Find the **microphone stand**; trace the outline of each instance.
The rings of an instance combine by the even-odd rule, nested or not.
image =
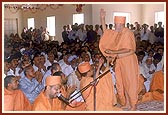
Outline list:
[[[96,85],[94,85],[94,111],[96,111]],[[94,69],[94,81],[96,79],[96,75],[95,68]]]
[[[107,69],[105,69],[105,70],[102,74],[98,75],[97,79],[96,76],[94,76],[94,80],[92,81],[87,85],[72,96],[68,99],[62,96],[63,95],[58,95],[57,97],[68,105],[83,94],[81,93],[83,92],[91,86],[95,85],[94,86],[96,89],[96,86],[95,86],[98,81],[105,75],[110,72],[109,65],[109,58],[111,57],[108,57],[107,62]],[[94,110],[96,110],[96,90],[94,90],[94,100],[95,98],[94,103]],[[76,97],[77,98],[71,99],[74,97],[78,94],[80,93],[81,94]],[[112,62],[114,63],[116,61],[116,57]]]
[[[101,74],[95,79],[92,81],[87,85],[75,94],[68,99],[70,100],[71,98],[72,100],[70,102],[70,103],[82,95],[82,92],[83,92],[90,87],[90,86],[95,85],[96,82],[100,80],[98,79],[100,79],[109,72],[111,71],[109,69],[107,70]],[[75,98],[73,100],[72,98],[77,95],[79,93],[81,93],[80,95]]]

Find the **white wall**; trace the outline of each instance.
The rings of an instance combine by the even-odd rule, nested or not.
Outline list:
[[[143,4],[142,7],[142,13],[143,11],[142,20],[143,18],[142,23],[150,24],[148,25],[153,25],[155,22],[155,12],[162,11],[164,11],[164,5],[160,3],[156,3],[158,4]]]
[[[99,12],[102,7],[106,12],[106,24],[113,23],[113,18],[112,20],[113,14],[113,12],[127,12],[131,13],[130,19],[130,23],[134,23],[136,21],[140,23],[141,24],[146,23],[150,25],[153,25],[155,21],[155,12],[160,11],[164,11],[164,6],[165,8],[164,2],[159,2],[161,3],[149,4],[151,3],[144,4],[140,3],[136,4],[135,3],[131,4],[126,3],[122,4],[111,3],[107,4],[93,4],[92,7],[92,15],[93,13],[92,20],[93,24],[98,24],[100,23]]]
[[[92,16],[93,21],[92,19],[93,24],[100,23],[99,12],[102,7],[106,12],[106,22],[107,24],[112,23],[113,23],[113,12],[126,12],[131,13],[130,23],[135,23],[133,22],[137,21],[141,23],[141,5],[137,4],[115,4],[112,3],[108,4],[95,4],[92,6],[92,10],[93,18]]]
[[[157,3],[157,4],[150,4],[128,3],[130,4],[126,3],[118,4],[110,2],[111,3],[105,4],[101,4],[95,3],[91,5],[92,4],[86,4],[83,8],[83,12],[85,17],[84,22],[86,24],[91,24],[95,25],[96,24],[100,24],[100,20],[99,13],[100,9],[103,8],[106,10],[107,14],[106,19],[106,24],[113,23],[112,17],[112,13],[117,11],[120,12],[130,12],[131,14],[131,23],[133,23],[136,21],[137,21],[142,24],[145,23],[150,24],[148,25],[153,25],[154,21],[154,12],[164,10],[164,4],[163,6],[164,1],[162,4]],[[43,11],[39,11],[35,13],[32,13],[28,11],[24,12],[19,11],[16,13],[12,13],[8,10],[5,10],[4,15],[5,18],[14,18],[14,17],[18,18],[19,22],[19,33],[21,33],[23,27],[27,27],[27,18],[34,17],[35,19],[35,26],[36,28],[40,28],[41,26],[46,27],[47,17],[48,16],[56,16],[56,35],[55,40],[57,40],[61,43],[63,41],[61,35],[63,25],[71,24],[73,23],[73,19],[72,14],[75,13],[76,13],[76,8],[74,5],[70,4],[64,4],[64,6],[60,7],[59,8],[54,10],[50,8],[47,8],[47,9]]]
[[[62,40],[63,42],[61,34],[63,30],[62,27],[65,25],[69,24],[73,24],[73,13],[77,13],[76,10],[76,6],[75,6],[71,4],[65,4],[64,6],[57,8],[59,9],[54,10],[50,8],[48,8],[44,11],[39,11],[33,14],[30,12],[25,12],[23,15],[24,22],[24,26],[28,27],[27,26],[27,18],[32,17],[36,18],[35,19],[35,22],[36,28],[40,28],[41,26],[46,27],[47,25],[47,17],[50,16],[55,16],[56,18],[56,35],[55,40],[58,40],[61,44]],[[91,24],[91,18],[92,14],[91,9],[91,5],[85,5],[84,7],[83,5],[83,10],[84,16],[88,18],[85,18],[84,23]]]
[[[4,9],[4,18],[7,19],[16,19],[17,17],[18,21],[18,33],[21,33],[22,32],[23,24],[23,20],[24,22],[23,18],[23,14],[21,10],[19,10],[16,12],[15,10],[11,10],[11,11],[8,9]],[[10,12],[13,11],[13,13]],[[14,34],[15,34],[15,33],[14,32]]]

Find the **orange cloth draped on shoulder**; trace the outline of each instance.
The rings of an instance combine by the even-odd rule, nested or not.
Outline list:
[[[62,102],[64,101],[62,101],[55,97],[55,98],[50,99],[46,96],[45,91],[45,90],[41,92],[35,100],[33,104],[33,106],[32,110],[37,111],[63,111],[65,108],[65,104]],[[48,86],[61,85],[61,76],[50,76],[46,78],[46,86]],[[60,88],[60,91],[64,91],[66,89]],[[51,91],[52,90],[48,91],[51,92]],[[64,92],[62,93],[64,94]],[[66,95],[62,95],[64,96]]]
[[[4,91],[4,110],[7,111],[30,111],[32,108],[32,106],[27,98],[21,90],[15,90],[12,92],[8,90],[5,88]]]
[[[86,103],[84,102],[76,102],[75,105],[75,107],[66,106],[66,109],[64,110],[69,111],[86,111]]]
[[[105,57],[108,56],[112,56],[112,57],[115,55],[107,54],[104,52],[106,49],[110,49],[114,50],[118,48],[116,46],[117,42],[116,39],[114,38],[116,38],[118,34],[113,30],[109,29],[106,29],[103,34],[99,42],[99,48],[101,52]]]
[[[142,75],[139,75],[139,83],[138,94],[144,89],[145,89],[144,83],[144,79]]]
[[[164,101],[164,75],[162,71],[158,71],[154,73],[152,79],[150,86],[150,91],[146,93],[143,97],[141,102],[149,101],[156,100]],[[157,91],[159,90],[163,92],[161,92]]]
[[[62,100],[61,102],[58,98],[54,98],[52,101],[52,106],[50,103],[47,97],[45,95],[43,90],[36,99],[34,103],[33,102],[33,106],[32,110],[35,111],[63,111],[64,110],[64,106]]]
[[[139,69],[138,62],[136,54],[134,52],[134,54],[123,57],[116,60],[115,68],[116,80],[116,84],[118,96],[122,104],[123,105],[124,105],[126,100],[125,101],[124,91],[126,91],[127,92],[131,102],[129,102],[133,104],[131,105],[135,105],[138,99],[138,91],[139,83],[138,85]],[[134,35],[128,28],[123,28],[121,32],[117,32],[113,30],[105,30],[105,31],[101,39],[100,38],[99,46],[100,50],[104,56],[109,56],[113,57],[116,55],[112,54],[107,54],[103,52],[107,49],[114,50],[128,49],[131,50],[136,51],[136,45]]]
[[[109,73],[108,73],[100,79],[97,85],[96,86],[96,111],[121,111],[121,109],[113,106],[115,103],[116,105],[116,98],[114,92],[114,86],[112,82],[112,79],[110,71]],[[94,111],[94,97],[93,86],[90,87],[82,93],[83,97],[84,97],[86,104],[86,110],[89,111]],[[92,81],[93,81],[93,78],[89,77],[83,77],[81,81],[81,85],[80,83],[81,89],[87,85]]]
[[[153,74],[153,76],[150,86],[150,91],[154,91],[158,89],[162,89],[160,90],[164,91],[164,74],[162,70],[158,71]]]
[[[66,86],[61,86],[63,87],[59,90],[61,90],[61,94],[65,97],[67,98],[67,93],[65,87]],[[62,105],[62,109],[65,110],[67,105],[64,103]]]
[[[144,83],[144,78],[140,73],[139,78],[139,83],[138,94],[139,98],[138,96],[138,102],[136,103],[140,103],[143,95],[144,95],[145,91],[146,91]]]
[[[96,111],[119,111],[123,110],[119,108],[114,106],[115,104],[116,106],[117,102],[116,96],[114,92],[114,85],[112,80],[112,76],[111,72],[109,72],[101,78],[98,83],[96,87]]]
[[[91,86],[83,92],[82,93],[83,98],[85,99],[86,105],[86,110],[89,111],[93,111],[94,109],[94,96],[93,87]],[[93,78],[89,77],[82,77],[81,81],[80,82],[80,87],[81,89],[85,87],[87,85],[92,81],[93,81]]]

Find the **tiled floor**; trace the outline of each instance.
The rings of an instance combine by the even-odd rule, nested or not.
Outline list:
[[[138,104],[137,105],[137,111],[164,111],[164,102],[158,101],[149,101],[151,102],[146,102]]]

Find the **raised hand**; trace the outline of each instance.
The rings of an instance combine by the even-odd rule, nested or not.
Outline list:
[[[101,9],[100,12],[100,19],[103,31],[105,31],[106,30],[106,26],[105,21],[106,11],[103,9]]]
[[[100,12],[100,16],[101,18],[105,18],[106,14],[106,11],[103,9],[101,9]]]

